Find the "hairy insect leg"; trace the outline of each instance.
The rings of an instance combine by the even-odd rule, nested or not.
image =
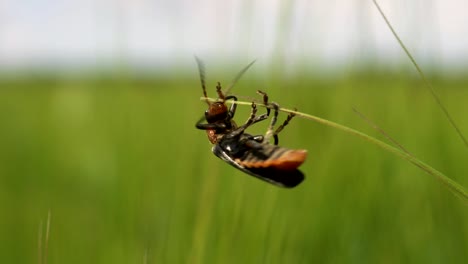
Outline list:
[[[246,128],[252,124],[253,124],[256,119],[257,108],[255,103],[253,102],[252,101],[251,108],[251,113],[248,119],[244,125],[242,127]]]
[[[283,123],[283,124],[278,127],[273,134],[274,138],[275,145],[278,145],[279,141],[278,135],[284,128],[284,127],[288,125],[291,120],[295,115],[294,113],[289,113],[289,114],[287,118]],[[297,111],[296,107],[295,109],[294,107],[294,111]]]
[[[272,136],[275,137],[275,142],[277,142],[277,135],[275,135],[273,129],[277,121],[277,119],[279,111],[279,105],[276,103],[274,102],[270,104],[273,108],[274,110],[274,114],[272,118],[269,126],[265,135],[265,141],[269,141],[269,140]]]
[[[224,101],[232,99],[236,102],[233,102],[228,112],[229,119],[232,119],[234,117],[236,110],[237,106],[236,101],[237,101],[237,97],[232,95],[225,97]]]
[[[263,104],[266,106],[268,106],[268,97],[267,93],[260,90],[257,90],[257,94],[258,94],[262,95],[263,99]],[[266,115],[269,116],[270,112],[270,108],[266,107],[267,111]]]
[[[285,126],[287,126],[292,119],[292,118],[296,116],[295,115],[294,113],[289,113],[288,117],[287,118],[283,123],[283,124],[276,129],[274,133],[274,134],[278,134],[283,130]],[[296,107],[295,109],[294,107],[294,111],[297,111]]]
[[[253,135],[251,139],[259,143],[262,143],[264,140],[264,136],[262,135],[255,135],[254,137]]]
[[[205,119],[206,120],[204,116],[202,116],[195,125],[197,129],[204,130],[209,130],[213,129],[220,130],[226,129],[226,124],[224,123],[204,123]]]
[[[247,128],[255,122],[257,118],[256,116],[257,108],[255,103],[253,102],[252,101],[251,108],[251,113],[249,117],[246,122],[235,130],[231,132],[227,135],[225,136],[232,138],[237,136],[243,133],[245,130]]]
[[[248,120],[250,121],[248,126],[249,126],[263,120],[267,119],[270,113],[270,108],[267,107],[267,113],[259,116],[255,116],[255,115],[257,111],[256,105],[253,101],[252,104],[252,109],[251,118]],[[267,105],[268,99],[268,97],[267,96],[263,104]],[[279,110],[279,105],[275,104],[277,103],[272,103],[273,107],[277,106]],[[279,112],[275,112],[275,117],[277,117],[278,113]],[[277,120],[274,120],[273,125],[273,127],[276,121]],[[270,125],[271,127],[271,124]]]
[[[268,112],[259,116],[257,116],[253,119],[252,124],[262,121],[267,119],[270,113],[270,109],[267,107],[266,106],[267,111]],[[268,105],[268,95],[266,93],[259,90],[258,89],[257,93],[263,95],[263,103],[264,105]]]

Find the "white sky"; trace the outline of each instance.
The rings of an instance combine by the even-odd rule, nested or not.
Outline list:
[[[175,65],[193,67],[193,54],[216,61],[234,60],[247,63],[255,57],[264,65],[277,61],[293,66],[303,63],[321,67],[332,67],[349,64],[356,64],[367,59],[373,59],[390,64],[400,64],[408,62],[403,52],[379,15],[371,0],[298,0],[292,1],[270,0],[223,0],[67,0],[0,0],[0,67],[4,69],[39,67],[63,67],[111,65],[123,61],[142,66],[148,65],[155,66]],[[402,39],[420,63],[436,63],[439,67],[468,69],[468,0],[380,0],[381,5]]]

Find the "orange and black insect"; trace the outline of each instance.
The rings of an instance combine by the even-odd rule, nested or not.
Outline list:
[[[297,168],[305,161],[307,154],[307,150],[294,150],[285,148],[278,146],[278,134],[289,122],[295,116],[291,113],[280,127],[274,130],[279,110],[278,104],[274,103],[268,103],[268,97],[266,93],[259,91],[257,92],[263,96],[263,104],[268,106],[264,114],[257,116],[257,109],[256,104],[252,102],[250,115],[246,122],[241,126],[237,126],[233,119],[235,114],[237,97],[233,95],[227,95],[229,91],[243,74],[254,62],[252,62],[243,69],[236,77],[229,87],[223,93],[219,81],[216,87],[218,98],[214,103],[206,99],[209,108],[205,111],[205,115],[196,123],[196,128],[207,131],[209,141],[214,144],[212,151],[215,155],[241,171],[258,178],[278,186],[289,188],[295,187],[303,181],[305,175]],[[274,113],[267,131],[265,135],[251,135],[244,132],[247,128],[256,123],[267,119],[270,115],[270,107],[274,109]],[[197,57],[196,59],[199,70],[203,94],[207,99],[204,65]],[[228,109],[226,104],[228,100],[234,101]],[[274,137],[274,144],[269,143],[270,137]]]

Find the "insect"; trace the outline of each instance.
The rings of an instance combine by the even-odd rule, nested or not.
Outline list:
[[[258,91],[259,94],[263,96],[263,103],[266,107],[266,113],[257,116],[257,105],[252,101],[250,116],[242,126],[237,126],[233,119],[236,111],[236,106],[237,97],[233,95],[227,95],[229,91],[243,74],[254,62],[252,62],[239,72],[237,76],[223,93],[220,83],[218,82],[216,88],[218,96],[218,101],[212,102],[206,99],[208,106],[204,116],[196,124],[196,128],[206,130],[209,140],[213,145],[212,152],[218,157],[234,167],[250,175],[278,186],[289,188],[295,187],[303,181],[305,175],[297,169],[305,160],[307,155],[307,151],[290,149],[278,146],[278,134],[291,120],[295,114],[289,114],[286,120],[275,131],[274,127],[277,121],[279,110],[279,105],[275,103],[268,103],[268,95],[264,92]],[[244,132],[247,128],[256,123],[267,119],[270,115],[270,107],[274,109],[274,114],[271,120],[267,131],[265,135],[251,135]],[[203,95],[207,98],[205,79],[205,72],[203,63],[196,57],[196,59],[199,70]],[[234,101],[228,109],[226,104],[228,100]],[[272,136],[274,140],[274,144],[269,143]]]

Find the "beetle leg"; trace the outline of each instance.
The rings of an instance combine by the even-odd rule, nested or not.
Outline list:
[[[279,105],[276,103],[275,102],[271,103],[271,107],[272,106],[274,110],[274,114],[272,118],[269,126],[265,135],[265,141],[267,141],[267,143],[272,136],[275,137],[275,144],[278,140],[277,139],[277,135],[275,135],[273,130],[275,123],[276,125],[279,109]]]
[[[259,94],[263,96],[263,104],[266,106],[268,106],[268,97],[267,93],[260,90],[257,90],[257,94]],[[266,115],[269,116],[270,112],[270,108],[266,107],[267,111]]]
[[[252,139],[257,142],[262,143],[264,140],[264,136],[262,135],[255,135],[257,136],[253,136]]]
[[[291,120],[295,115],[294,113],[289,113],[289,114],[287,118],[283,123],[283,124],[278,127],[273,134],[275,142],[275,145],[279,144],[278,143],[278,136],[277,136],[284,128],[284,127],[288,125]],[[294,107],[294,111],[297,111],[296,107],[295,109]]]
[[[228,118],[231,119],[234,117],[236,110],[237,106],[236,102],[233,102],[228,112]],[[224,98],[225,101],[230,99],[234,99],[232,100],[237,101],[237,97],[235,96],[231,95]]]
[[[252,101],[251,108],[251,112],[250,116],[246,122],[242,127],[244,127],[246,128],[252,124],[253,124],[253,123],[256,119],[256,115],[257,109],[256,104],[253,102]]]
[[[266,119],[267,119],[270,114],[270,108],[266,107],[267,111],[267,113],[261,115],[255,118],[254,122],[252,124],[262,121]],[[265,92],[258,90],[257,93],[263,96],[263,104],[266,106],[268,106],[268,96]]]
[[[223,130],[221,129],[226,129],[226,124],[224,123],[202,123],[205,119],[205,117],[201,117],[199,121],[196,123],[196,127],[197,129],[206,130],[218,129]]]
[[[211,123],[213,124],[205,123],[207,124],[201,123],[197,123],[196,126],[197,129],[204,130],[224,130],[226,127],[227,126],[223,123]]]
[[[269,117],[265,114],[261,114],[263,115],[257,116],[255,117],[252,123],[253,124],[254,124],[261,121],[265,120]]]
[[[245,131],[245,129],[251,125],[255,122],[256,122],[257,117],[256,116],[257,108],[255,103],[253,102],[252,101],[251,108],[252,108],[250,116],[244,124],[233,131],[226,135],[227,137],[232,138],[237,136],[241,134]]]

